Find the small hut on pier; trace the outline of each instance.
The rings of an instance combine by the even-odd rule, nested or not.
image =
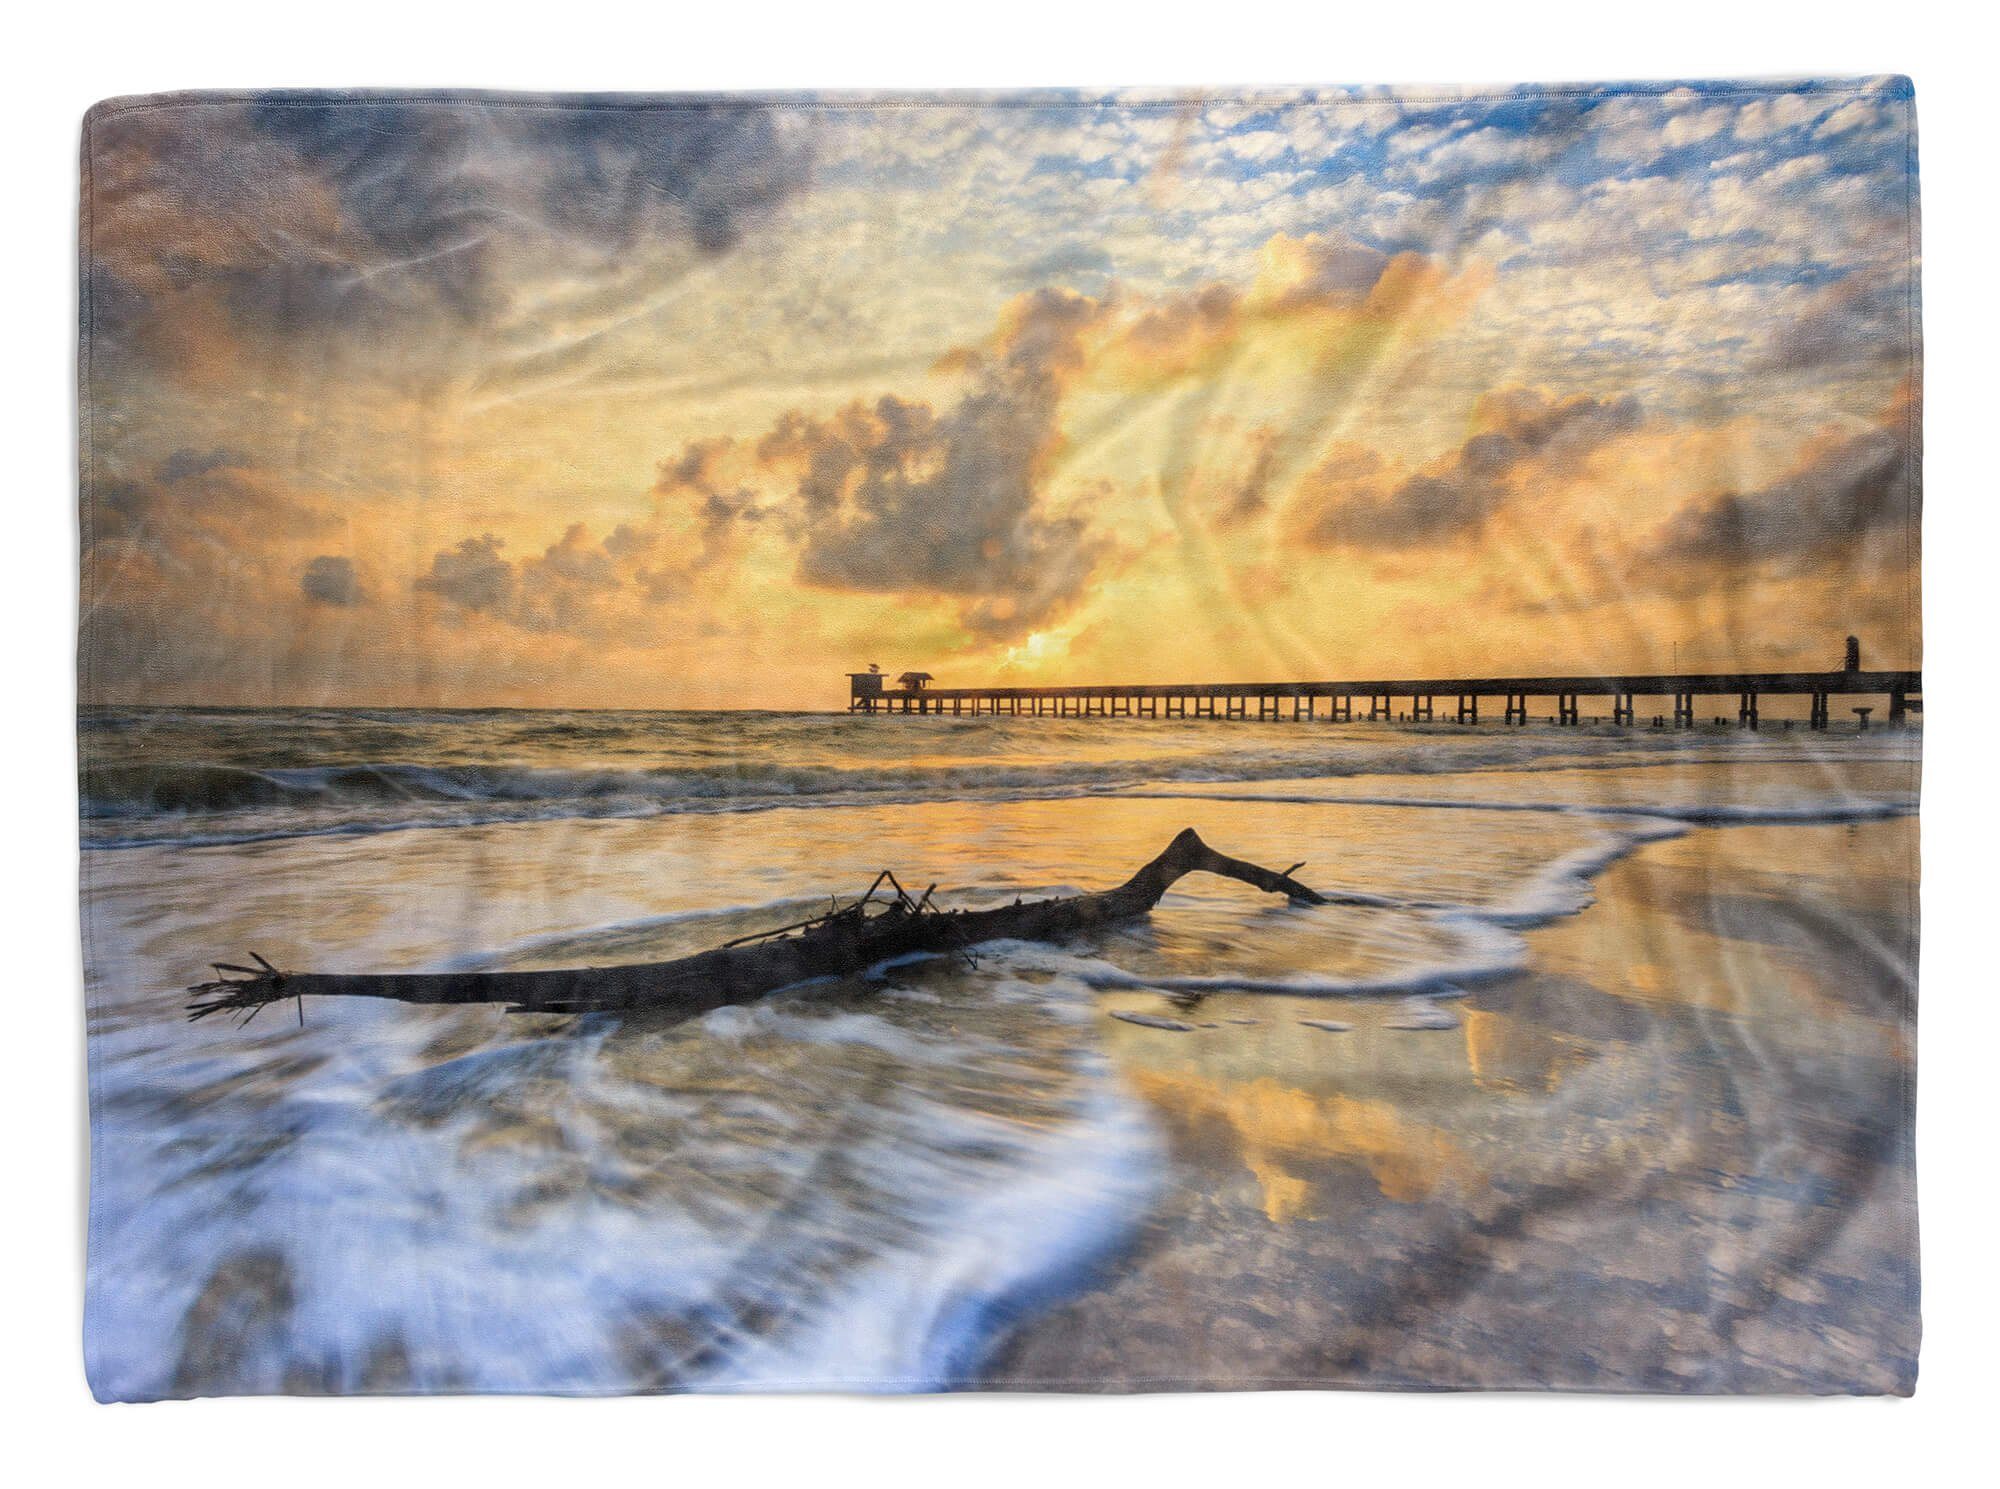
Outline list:
[[[872,712],[884,695],[884,676],[878,664],[871,664],[868,671],[848,674],[850,682],[850,710],[860,709]]]

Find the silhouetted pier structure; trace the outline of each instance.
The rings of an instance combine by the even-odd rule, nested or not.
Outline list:
[[[1641,698],[1671,703],[1648,720],[1652,727],[1694,728],[1700,699],[1725,698],[1741,728],[1758,729],[1764,702],[1776,698],[1808,700],[1807,728],[1829,728],[1834,699],[1885,699],[1889,724],[1901,724],[1922,707],[1920,670],[1862,670],[1856,644],[1849,642],[1850,667],[1832,671],[1710,672],[1235,683],[1125,684],[947,688],[935,686],[926,673],[891,688],[879,673],[851,674],[850,711],[868,713],[1090,717],[1195,718],[1226,720],[1436,721],[1438,699],[1449,699],[1446,721],[1476,725],[1495,702],[1504,725],[1527,725],[1532,701],[1542,701],[1551,723],[1571,727],[1582,723],[1584,699],[1605,699],[1610,723],[1637,726]],[[1864,721],[1873,708],[1852,710]]]

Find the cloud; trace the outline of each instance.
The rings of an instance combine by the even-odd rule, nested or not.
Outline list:
[[[500,555],[505,541],[488,532],[480,537],[463,539],[455,548],[435,554],[430,571],[413,582],[417,590],[437,595],[463,611],[503,614],[512,601],[516,581],[512,564]]]
[[[1664,525],[1650,546],[1664,563],[1748,569],[1770,564],[1789,571],[1808,561],[1833,559],[1859,566],[1870,543],[1888,545],[1881,556],[1892,558],[1915,531],[1916,466],[1907,417],[1893,413],[1886,423],[1854,433],[1821,438],[1790,472],[1758,490],[1718,494],[1685,508]]]
[[[689,442],[677,457],[659,464],[655,495],[667,501],[679,501],[698,515],[705,541],[718,540],[733,520],[757,521],[764,515],[751,488],[730,471],[730,460],[737,452],[737,442],[727,437],[712,437]]]
[[[1415,251],[1392,254],[1343,234],[1310,233],[1301,236],[1279,233],[1268,240],[1261,251],[1258,276],[1251,292],[1251,303],[1263,313],[1338,310],[1382,316],[1400,314],[1420,291],[1436,286],[1444,277],[1437,266]]]
[[[1104,279],[1111,275],[1113,268],[1112,256],[1099,245],[1081,242],[1067,242],[1046,250],[1009,275],[1009,282],[1019,288],[1035,288],[1051,283],[1070,284],[1079,279]]]
[[[1359,326],[1392,324],[1449,280],[1416,254],[1388,254],[1341,236],[1278,237],[1249,291],[1214,282],[1160,297],[1086,294],[1050,285],[1007,301],[990,339],[946,352],[932,373],[961,380],[959,396],[946,403],[890,391],[822,413],[789,410],[757,436],[693,439],[659,465],[650,517],[621,523],[600,544],[575,525],[540,557],[510,564],[495,534],[471,537],[437,554],[415,585],[465,615],[486,614],[527,630],[605,634],[607,608],[622,591],[661,605],[685,600],[711,575],[735,569],[755,527],[800,582],[818,590],[943,602],[962,630],[979,642],[1014,641],[1069,614],[1118,545],[1085,513],[1080,482],[1066,507],[1051,486],[1065,449],[1063,413],[1073,389],[1088,380],[1097,392],[1182,379],[1262,336],[1295,336],[1324,376],[1326,351]],[[1245,460],[1218,497],[1221,526],[1246,523],[1269,509],[1283,440],[1266,424],[1249,435]]]
[[[1065,451],[1065,404],[1081,383],[1099,394],[1185,379],[1263,338],[1304,351],[1299,376],[1329,376],[1328,353],[1361,328],[1394,326],[1455,281],[1414,253],[1391,254],[1338,235],[1270,240],[1257,278],[1247,291],[1216,281],[1164,296],[1090,295],[1049,285],[1006,301],[990,339],[946,352],[932,374],[961,380],[957,398],[949,403],[890,391],[821,413],[792,409],[757,435],[695,438],[659,465],[650,516],[621,523],[599,543],[577,524],[539,557],[511,563],[492,532],[437,553],[414,585],[464,616],[484,614],[525,630],[600,636],[623,595],[669,605],[738,567],[752,531],[798,581],[817,590],[940,602],[975,642],[1013,642],[1071,613],[1119,545],[1088,517],[1079,481],[1065,504],[1053,481]],[[1245,524],[1269,510],[1285,441],[1268,421],[1249,433],[1239,466],[1214,493],[1218,526]]]
[[[489,531],[434,554],[429,570],[411,581],[417,593],[438,596],[459,619],[482,614],[524,631],[590,638],[612,636],[622,603],[634,597],[657,605],[686,598],[704,574],[720,571],[734,555],[735,524],[760,522],[765,514],[755,493],[731,472],[748,457],[732,439],[720,437],[689,442],[678,455],[659,464],[651,515],[618,525],[602,540],[594,539],[585,523],[571,521],[556,542],[516,563],[504,556],[505,540]],[[649,625],[628,612],[622,618],[628,633]]]
[[[1086,341],[1105,316],[1102,302],[1069,291],[1046,289],[1016,298],[1005,312],[994,348],[959,359],[972,381],[959,403],[944,411],[891,395],[851,405],[826,419],[787,414],[758,446],[766,464],[793,473],[788,521],[801,541],[797,573],[805,583],[834,590],[944,596],[959,601],[959,620],[973,634],[988,639],[1017,638],[1065,612],[1077,602],[1109,545],[1078,516],[1050,513],[1043,488],[1062,443],[1059,414],[1063,389],[1086,363]]]
[[[349,557],[335,555],[320,555],[310,561],[301,577],[301,592],[309,603],[346,608],[356,606],[362,601],[363,594],[356,566]]]
[[[1886,110],[1872,100],[1855,99],[1841,106],[1823,120],[1811,133],[1815,140],[1829,139],[1857,129],[1880,126],[1888,115]]]
[[[1756,141],[1816,119],[1831,106],[1826,95],[1806,92],[1784,92],[1754,99],[1741,107],[1734,122],[1734,134],[1742,141]]]
[[[326,533],[338,523],[335,512],[292,489],[275,474],[224,450],[201,451],[183,448],[168,454],[148,476],[100,476],[93,480],[90,518],[82,535],[85,549],[114,549],[163,573],[203,574],[250,559],[276,541],[307,538]]]
[[[1669,152],[1704,142],[1720,134],[1732,122],[1736,110],[1726,102],[1698,106],[1699,95],[1689,90],[1676,90],[1664,95],[1628,95],[1609,97],[1595,106],[1587,116],[1593,150],[1600,159],[1623,164],[1646,164]]]
[[[535,109],[477,100],[387,101],[272,95],[253,107],[253,128],[287,142],[332,186],[346,215],[381,246],[420,262],[498,229],[512,233],[525,224],[562,239],[613,251],[630,247],[639,234],[678,233],[707,253],[725,251],[765,211],[806,184],[811,140],[794,113],[753,103],[679,100],[665,106],[612,97],[578,97]],[[455,277],[463,270],[446,260],[438,272]]]
[[[109,354],[136,351],[185,371],[191,337],[212,343],[225,327],[239,335],[400,337],[426,321],[479,325],[504,309],[525,264],[559,262],[566,270],[613,269],[638,246],[680,245],[705,256],[727,251],[809,183],[813,157],[811,128],[800,114],[753,104],[645,103],[584,98],[533,108],[474,99],[396,100],[358,96],[273,94],[248,102],[208,101],[105,114],[91,123],[92,314],[97,343]]]
[[[1131,296],[1105,307],[1119,322],[1105,339],[1104,360],[1113,371],[1147,380],[1172,380],[1214,369],[1258,340],[1290,343],[1312,360],[1341,348],[1376,343],[1392,328],[1412,333],[1432,331],[1458,318],[1486,287],[1489,276],[1481,265],[1456,273],[1415,251],[1389,252],[1340,233],[1275,234],[1267,238],[1259,249],[1256,274],[1246,289],[1220,280],[1150,298]]]
[[[702,574],[719,570],[736,558],[737,524],[754,525],[766,517],[768,508],[742,477],[742,466],[756,457],[729,437],[712,437],[689,442],[677,456],[659,463],[654,492],[657,508],[648,522],[621,525],[603,542],[604,551],[615,561],[635,560],[632,578],[649,601],[660,605],[691,594]],[[653,561],[662,548],[670,550],[663,560]]]
[[[1242,527],[1266,515],[1273,508],[1272,491],[1279,481],[1286,440],[1278,428],[1262,424],[1248,431],[1235,452],[1235,465],[1217,478],[1192,477],[1202,508],[1209,513],[1215,527],[1225,530]]]
[[[251,464],[248,458],[234,451],[220,448],[206,451],[199,451],[183,448],[173,452],[158,467],[157,476],[162,482],[171,484],[206,475],[218,470],[245,469]]]
[[[583,635],[595,634],[600,626],[599,599],[619,589],[624,582],[615,556],[602,544],[592,540],[584,523],[571,523],[559,541],[549,546],[541,556],[524,559],[518,567],[513,621],[525,629]]]
[[[628,576],[625,561],[638,546],[632,529],[621,527],[609,541],[593,542],[584,523],[573,523],[541,554],[512,563],[503,556],[504,540],[489,532],[435,554],[430,570],[413,581],[417,591],[438,596],[457,612],[487,615],[529,632],[589,636],[605,634],[606,620],[602,602],[625,586]]]
[[[1459,134],[1429,150],[1411,172],[1415,179],[1427,186],[1456,185],[1482,173],[1523,174],[1562,154],[1580,128],[1573,122],[1568,131],[1540,130],[1530,133],[1490,125]]]
[[[1296,533],[1309,547],[1402,550],[1451,543],[1476,535],[1517,492],[1517,475],[1529,464],[1553,478],[1572,474],[1597,447],[1638,427],[1641,411],[1635,398],[1577,395],[1558,399],[1543,391],[1517,387],[1486,394],[1474,414],[1478,430],[1449,456],[1396,482],[1386,480],[1386,463],[1372,452],[1339,446],[1302,483],[1295,505]]]
[[[1757,369],[1804,371],[1897,362],[1913,355],[1911,283],[1906,269],[1888,272],[1857,271],[1817,290],[1798,312],[1777,319],[1767,341],[1752,360]]]
[[[1217,283],[1168,296],[1143,308],[1125,328],[1115,350],[1132,365],[1174,376],[1184,374],[1215,352],[1233,345],[1243,330],[1242,295],[1232,287]]]

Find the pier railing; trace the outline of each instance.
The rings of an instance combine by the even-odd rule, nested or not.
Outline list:
[[[1694,727],[1697,699],[1722,697],[1732,701],[1741,727],[1758,728],[1762,701],[1775,697],[1809,700],[1808,726],[1828,728],[1833,698],[1872,697],[1886,700],[1888,722],[1900,724],[1922,707],[1920,670],[1850,670],[1825,672],[1730,672],[1318,681],[1275,683],[1100,684],[1049,686],[871,689],[855,684],[849,710],[868,713],[938,714],[1312,720],[1323,714],[1331,722],[1370,720],[1434,721],[1439,698],[1452,700],[1446,720],[1476,725],[1482,701],[1502,700],[1501,718],[1508,725],[1526,725],[1531,699],[1554,705],[1549,720],[1560,725],[1577,725],[1583,698],[1609,699],[1611,723],[1637,725],[1640,698],[1671,700],[1672,710],[1652,716],[1653,727]],[[1873,708],[1856,708],[1859,725],[1865,728]]]

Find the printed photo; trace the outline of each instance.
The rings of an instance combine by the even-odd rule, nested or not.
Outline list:
[[[1921,736],[1919,257],[1914,97],[1906,79],[1551,86],[734,97],[429,93],[173,94],[102,103],[82,132],[80,781],[92,1140],[86,1366],[102,1400],[257,1394],[1517,1389],[1681,1393],[1909,1393],[1920,1343],[1912,1133]]]

